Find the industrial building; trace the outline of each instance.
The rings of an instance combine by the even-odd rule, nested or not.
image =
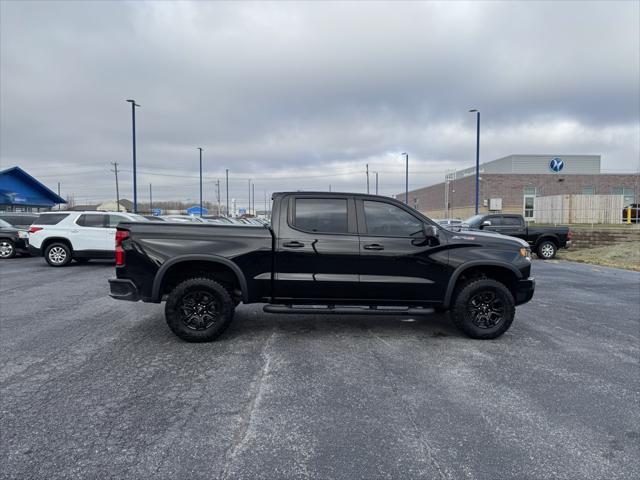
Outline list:
[[[67,203],[64,199],[19,167],[16,166],[0,171],[0,212],[37,212],[43,210],[49,210],[55,205]]]
[[[638,173],[617,174],[601,173],[601,155],[565,155],[515,154],[480,164],[479,199],[479,213],[497,212],[522,214],[529,221],[536,221],[536,205],[542,205],[541,197],[568,196],[617,196],[614,209],[634,203],[638,203],[639,177]],[[467,218],[475,213],[475,166],[463,170],[447,173],[442,183],[410,191],[408,197],[409,204],[431,218]],[[405,192],[396,195],[397,199],[404,200]]]

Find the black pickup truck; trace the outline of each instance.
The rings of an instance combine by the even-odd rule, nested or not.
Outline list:
[[[537,227],[529,227],[521,215],[513,214],[480,214],[467,219],[462,225],[461,229],[473,229],[489,231],[493,231],[506,235],[523,239],[528,243],[540,259],[545,260],[554,258],[558,249],[563,248],[567,249],[571,247],[572,231],[567,227],[549,227],[545,226]]]
[[[455,325],[471,338],[489,339],[501,336],[510,326],[515,316],[515,306],[530,301],[536,282],[530,277],[531,261],[529,245],[522,240],[488,232],[453,232],[445,229],[406,205],[391,198],[370,195],[312,192],[274,193],[271,226],[152,223],[119,223],[116,235],[116,278],[109,280],[112,298],[159,303],[166,299],[165,314],[170,329],[182,339],[196,342],[213,340],[228,326],[238,303],[266,303],[263,311],[271,313],[314,313],[392,315],[417,315],[448,310]]]

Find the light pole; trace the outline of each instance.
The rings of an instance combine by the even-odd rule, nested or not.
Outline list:
[[[229,171],[230,170],[226,169],[226,216],[229,217]]]
[[[479,212],[479,160],[480,138],[480,111],[476,109],[472,109],[468,111],[471,113],[476,113],[477,121],[477,127],[476,150],[476,164],[475,187],[475,214],[477,215]]]
[[[203,213],[203,193],[202,172],[202,155],[203,149],[200,147],[198,147],[199,153],[199,167],[200,181],[199,185],[200,191],[199,199],[200,197],[200,217],[202,217]]]
[[[366,171],[367,189],[367,194],[371,193],[370,192],[369,183],[369,171],[368,164],[366,164]]]
[[[409,157],[407,152],[404,152],[400,155],[404,155],[406,160],[405,167],[405,204],[408,205],[408,167]]]
[[[136,162],[136,131],[135,108],[141,106],[132,99],[128,99],[125,101],[131,103],[132,109],[132,134],[133,156],[133,207],[134,213],[137,213],[137,185]]]
[[[378,173],[376,170],[375,175],[375,194],[378,195]]]

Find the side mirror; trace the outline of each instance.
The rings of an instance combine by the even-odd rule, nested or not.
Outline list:
[[[482,228],[487,226],[491,226],[492,225],[491,221],[487,220],[486,220],[484,221],[483,221],[480,227]]]
[[[434,225],[423,224],[423,231],[425,238],[437,238],[438,236],[438,231],[437,227],[433,226]]]

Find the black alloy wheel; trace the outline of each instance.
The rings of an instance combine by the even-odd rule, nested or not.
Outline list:
[[[220,318],[220,303],[211,292],[204,290],[195,290],[182,297],[179,305],[180,317],[185,326],[190,329],[200,331],[211,327]]]
[[[491,291],[483,291],[471,297],[468,303],[468,310],[472,323],[479,328],[484,329],[492,328],[496,326],[504,320],[504,305],[500,298],[496,296],[495,292]]]

